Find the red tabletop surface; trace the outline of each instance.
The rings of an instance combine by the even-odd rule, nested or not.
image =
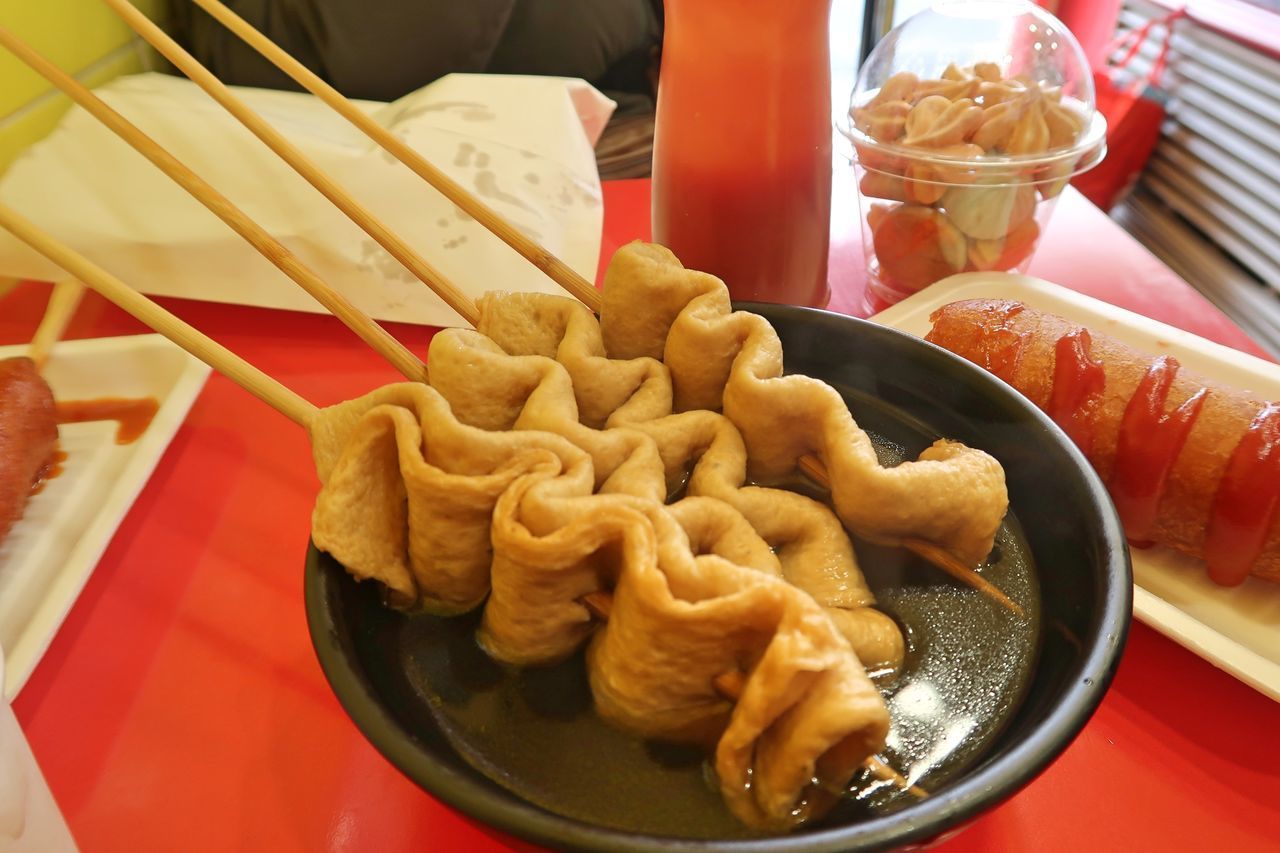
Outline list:
[[[533,850],[444,806],[403,777],[366,742],[333,698],[312,652],[304,617],[302,578],[312,504],[318,488],[305,437],[295,425],[215,374],[113,540],[58,635],[13,706],[80,846],[89,851]],[[937,849],[953,852],[999,850],[1274,850],[1280,835],[1280,706],[1141,624],[1135,624],[1114,685],[1080,736],[1040,778]],[[1030,273],[1240,349],[1261,352],[1241,330],[1086,201],[1070,192],[1061,201]],[[318,404],[334,404],[399,377],[333,318],[168,299],[162,304]],[[834,309],[861,314],[862,259],[851,192],[836,194],[831,271]],[[648,236],[648,181],[606,183],[603,259],[624,242]],[[0,344],[28,340],[43,309],[47,286],[27,283],[0,302]],[[141,333],[141,324],[90,294],[67,330],[70,339]],[[390,332],[423,354],[431,329],[391,324]]]

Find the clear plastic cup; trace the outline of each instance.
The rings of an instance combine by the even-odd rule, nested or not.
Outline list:
[[[916,15],[886,35],[864,64],[851,97],[848,121],[841,129],[851,143],[868,274],[867,308],[876,311],[955,273],[980,270],[1023,271],[1031,260],[1058,197],[1073,176],[1096,165],[1105,154],[1105,119],[1096,111],[1091,70],[1077,41],[1054,16],[1028,2],[946,2]]]

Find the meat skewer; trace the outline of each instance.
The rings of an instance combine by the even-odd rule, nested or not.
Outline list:
[[[302,87],[322,100],[364,133],[539,268],[596,314],[601,309],[601,295],[593,286],[565,264],[512,227],[495,212],[358,109],[335,89],[295,59],[219,0],[193,0],[202,8]],[[907,541],[902,544],[959,580],[980,590],[1015,612],[1021,609],[969,567],[923,542]],[[801,459],[801,470],[821,485],[830,486],[822,461],[811,455]],[[464,317],[474,316],[449,302]],[[114,7],[124,0],[108,0]]]
[[[906,791],[922,799],[929,796],[928,792],[917,785],[911,783],[896,770],[876,756],[870,756],[861,765],[877,778],[890,782],[900,789]],[[728,670],[712,679],[712,685],[716,692],[728,700],[736,702],[741,696],[746,683],[745,677],[741,670]],[[583,603],[600,622],[607,622],[612,609],[612,597],[609,593],[597,592],[584,597]]]
[[[67,84],[73,87],[68,91],[130,144],[138,148],[185,188],[212,209],[219,210],[224,204],[201,180],[170,157],[152,141],[89,92],[69,81],[28,48],[21,47],[19,55],[59,85]],[[872,652],[877,664],[895,665],[901,658],[902,646],[900,637],[894,642],[887,620],[874,618],[875,614],[864,613],[849,602],[841,600],[840,604],[849,608],[849,613],[838,613],[851,638],[866,638],[866,645],[860,647]],[[345,196],[345,192],[338,188],[313,166],[296,157],[290,161],[310,178],[323,183],[329,196]],[[260,227],[237,212],[227,220],[242,234],[257,235],[262,242],[272,240]],[[250,120],[263,135],[286,147],[284,142],[247,108],[233,110],[243,120]],[[327,305],[340,304],[345,301],[320,280],[311,281],[310,289]],[[360,324],[368,331],[381,333],[381,329],[354,309],[350,309],[346,317],[339,312],[340,319],[350,321],[353,317],[362,322],[351,325],[359,331]],[[470,299],[460,296],[454,302],[465,318],[474,323],[478,312]],[[864,585],[857,576],[839,593],[840,599],[851,598]],[[193,73],[203,71],[199,64],[192,60],[184,62]],[[234,98],[222,88],[221,93],[228,106],[235,106]],[[876,623],[878,631],[868,635],[864,622]],[[345,207],[349,212],[359,209],[353,201]],[[833,604],[837,602],[824,599],[823,604]],[[220,91],[214,79],[213,91]],[[175,60],[182,60],[182,56],[174,54]],[[140,31],[147,32],[146,27],[139,27]],[[0,30],[0,41],[5,35]]]
[[[0,26],[0,43],[64,91],[213,211],[371,345],[409,378],[426,380],[425,366],[381,328],[299,262],[292,254],[215,190],[142,132],[77,82]],[[325,189],[325,195],[347,197],[344,192],[298,155],[289,161]],[[600,304],[600,293],[588,284],[584,289],[579,277],[571,272],[564,282],[593,309]],[[255,118],[259,132],[288,147],[281,139],[245,107],[233,110],[243,122]],[[474,324],[476,313],[472,302],[459,295],[452,306]],[[982,579],[973,572],[960,571],[956,576],[985,591]],[[947,568],[956,562],[951,559],[932,559],[946,556],[934,549],[924,549],[924,555]],[[505,240],[514,229],[499,218],[500,226],[493,227]],[[207,87],[219,93],[220,100],[234,100],[232,96],[217,89],[218,84]],[[205,71],[192,59],[186,64],[192,72]],[[359,205],[347,198],[346,211],[359,211]],[[442,277],[435,273],[427,283],[434,288]],[[139,31],[154,37],[153,33],[139,23]],[[564,265],[557,262],[550,265],[554,269]],[[457,186],[456,191],[466,195],[466,191]]]
[[[170,42],[144,19],[129,21],[132,25],[151,40],[189,73],[198,78],[203,86],[239,118],[247,124],[275,150],[333,200],[345,199],[344,210],[375,236],[380,224],[365,221],[360,208],[318,170],[304,159],[256,115],[241,104],[214,78],[189,56]],[[476,314],[474,306],[467,297],[456,296],[452,304],[468,319],[474,322]],[[901,657],[901,644],[899,640],[897,653],[879,654],[873,658],[878,664],[899,661]],[[437,274],[430,278],[432,287],[438,286],[442,277]],[[854,631],[854,623],[849,623],[848,631]],[[859,614],[859,618],[871,619],[869,615]],[[885,643],[877,643],[877,648],[883,648]],[[131,18],[139,17],[134,13]]]
[[[907,539],[898,544],[941,569],[954,578],[978,590],[1020,617],[1024,615],[1023,608],[1007,596],[996,585],[943,549],[922,540]],[[800,458],[799,470],[823,489],[830,489],[830,477],[820,459],[812,455],[807,455]]]

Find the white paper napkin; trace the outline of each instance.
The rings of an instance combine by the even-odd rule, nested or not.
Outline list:
[[[0,181],[0,198],[134,287],[152,294],[316,312],[325,310],[182,189],[78,106],[48,138],[25,153]],[[603,208],[593,147],[615,104],[583,81],[561,78],[454,74],[441,79],[393,103],[356,102],[384,126],[588,279],[594,278],[600,244]],[[119,78],[96,93],[219,190],[364,311],[378,319],[455,326],[463,321],[378,245],[190,81],[159,73]],[[235,92],[466,293],[476,296],[491,289],[560,293],[559,287],[316,98],[306,94],[239,88]],[[58,269],[0,229],[0,275],[50,280],[61,276]]]

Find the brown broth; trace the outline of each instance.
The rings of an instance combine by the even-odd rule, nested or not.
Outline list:
[[[479,614],[449,619],[418,617],[404,620],[396,645],[405,650],[404,666],[410,690],[425,698],[435,722],[458,752],[485,776],[529,801],[558,814],[621,830],[694,839],[756,837],[725,808],[707,756],[697,750],[646,741],[606,725],[594,712],[581,652],[559,665],[515,670],[489,660],[473,640]],[[999,530],[993,556],[981,572],[1025,610],[1021,618],[975,590],[961,586],[908,552],[854,540],[860,563],[882,607],[902,625],[909,646],[902,675],[881,685],[893,721],[884,758],[925,790],[936,790],[980,757],[1016,711],[1032,675],[1039,636],[1039,586],[1028,545],[1012,512]],[[859,773],[842,803],[819,825],[891,812],[913,801],[914,796]],[[874,440],[883,464],[892,465],[904,458],[904,450],[890,441]],[[807,480],[795,480],[784,485],[824,501],[827,495]]]

